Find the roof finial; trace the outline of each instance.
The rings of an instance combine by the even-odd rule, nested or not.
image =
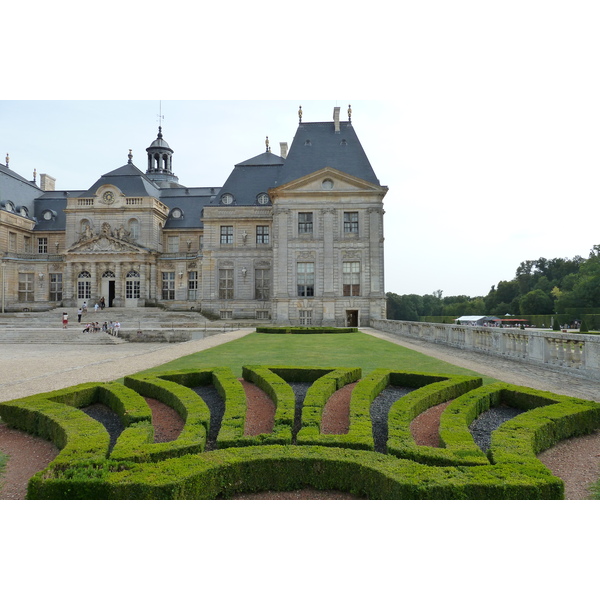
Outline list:
[[[351,123],[351,119],[352,111],[350,103],[348,106],[348,119],[349,123]]]
[[[8,169],[9,165],[9,155],[7,152],[6,157],[6,166]]]
[[[133,156],[132,153],[132,149],[129,149],[128,160],[128,164],[132,164],[132,160]]]
[[[35,185],[37,176],[37,171],[34,167],[33,174],[33,182]]]
[[[266,150],[266,152],[270,152],[269,140],[268,135],[265,140]]]
[[[299,120],[299,124],[303,123],[302,122],[302,107],[300,104],[298,112]]]

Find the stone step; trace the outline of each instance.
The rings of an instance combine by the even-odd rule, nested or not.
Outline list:
[[[62,327],[50,329],[0,328],[0,344],[59,344],[82,345],[111,345],[127,343],[125,340],[108,334],[104,332],[92,333],[83,333],[81,327],[64,329]]]
[[[158,308],[111,308],[94,312],[93,308],[82,316],[81,323],[112,321],[119,321],[123,327],[127,326],[144,329],[150,327],[187,327],[191,326],[198,327],[210,326],[210,321],[198,313],[193,311],[183,312],[165,311]],[[62,323],[62,315],[63,311],[67,312],[69,319],[69,324],[77,324],[77,308],[59,308],[43,312],[25,312],[0,314],[0,331],[5,327],[23,327],[27,328],[42,327],[52,327]]]

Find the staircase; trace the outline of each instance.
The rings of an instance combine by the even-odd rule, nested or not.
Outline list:
[[[139,331],[178,329],[205,329],[211,323],[197,312],[171,312],[153,307],[146,308],[109,308],[95,312],[93,308],[82,316],[81,323],[77,323],[77,308],[59,308],[44,312],[0,313],[0,343],[41,344],[72,344],[95,345],[127,343],[126,341],[103,332],[93,333],[83,333],[84,324],[97,321],[101,326],[104,322],[119,321],[122,333],[128,330]],[[67,312],[69,318],[68,329],[62,329],[62,312]]]

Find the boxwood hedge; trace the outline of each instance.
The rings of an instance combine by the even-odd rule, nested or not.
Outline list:
[[[564,438],[588,433],[600,427],[600,404],[501,383],[482,387],[479,378],[379,370],[362,379],[359,368],[337,368],[251,365],[243,367],[243,376],[267,392],[277,407],[273,433],[256,436],[244,435],[246,403],[242,385],[228,369],[219,368],[176,371],[126,377],[123,384],[90,383],[0,404],[0,416],[7,424],[53,441],[60,451],[56,459],[29,481],[28,499],[200,499],[225,498],[241,492],[296,489],[307,486],[347,491],[365,499],[562,499],[565,486],[535,456]],[[370,403],[390,384],[416,388],[391,406],[388,421],[387,453],[375,452],[369,413]],[[494,431],[489,451],[485,455],[475,444],[468,427],[483,411],[502,403],[526,410]],[[348,434],[337,435],[321,434],[322,409],[333,392],[353,382]],[[184,429],[176,441],[154,444],[151,413],[143,397],[152,397],[170,406],[184,418]],[[410,422],[429,407],[450,401],[440,419],[440,449],[417,445],[410,434]],[[207,404],[190,388],[214,384],[226,406],[215,450],[204,450],[211,417]],[[100,401],[119,415],[125,429],[109,455],[109,437],[104,427],[79,409]],[[311,382],[302,407],[299,432],[294,440],[295,397],[289,382]]]

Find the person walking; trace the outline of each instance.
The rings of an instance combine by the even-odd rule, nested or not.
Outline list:
[[[83,313],[82,308],[79,308],[77,312],[78,323],[81,323],[82,311]]]
[[[63,311],[62,318],[63,329],[67,329],[68,325],[68,315],[65,311],[64,313]]]
[[[105,298],[103,297],[101,297],[100,302],[100,306],[101,310],[104,310],[105,306]]]
[[[99,308],[99,304],[96,302],[94,307],[94,311],[97,312]]]

